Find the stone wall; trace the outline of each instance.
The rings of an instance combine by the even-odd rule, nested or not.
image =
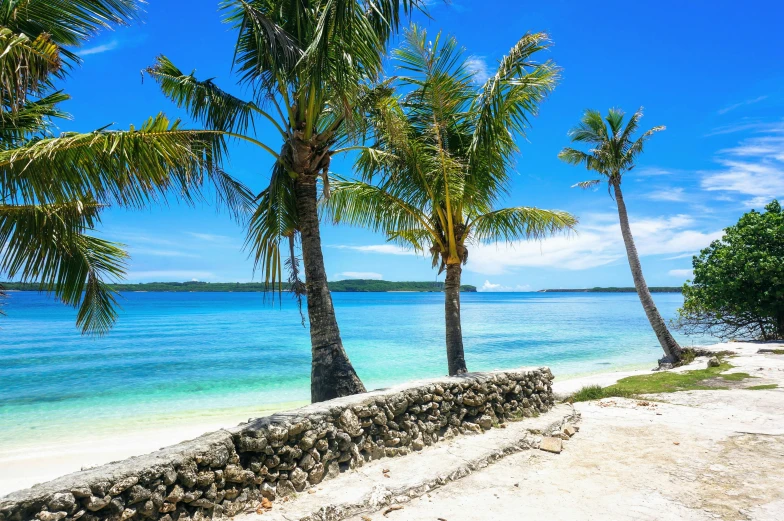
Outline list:
[[[0,521],[105,521],[195,521],[210,517],[232,516],[248,508],[255,508],[262,498],[272,500],[299,492],[373,459],[401,456],[457,435],[482,432],[506,421],[534,416],[549,409],[553,404],[551,371],[547,368],[472,374],[425,381],[311,405],[295,410],[257,419],[231,429],[218,431],[150,454],[76,473],[0,498]]]

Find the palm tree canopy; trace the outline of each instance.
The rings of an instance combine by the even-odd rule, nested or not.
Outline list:
[[[233,64],[241,83],[251,87],[253,99],[243,100],[222,89],[212,80],[200,80],[176,67],[167,57],[161,56],[147,71],[159,84],[166,95],[208,128],[225,132],[231,137],[252,142],[274,158],[269,185],[257,197],[255,211],[251,217],[246,244],[269,285],[280,287],[282,270],[281,251],[293,252],[287,244],[298,236],[298,219],[294,195],[294,182],[307,161],[306,174],[322,177],[324,194],[329,194],[328,181],[330,158],[361,138],[366,129],[365,112],[387,88],[378,82],[389,36],[397,31],[402,17],[424,5],[423,0],[312,0],[305,2],[282,0],[225,0],[222,5],[226,21],[236,29],[237,35]],[[262,143],[253,137],[258,124],[271,124],[280,136],[280,141]],[[290,255],[289,263],[293,266],[296,260]]]
[[[580,123],[568,133],[573,142],[590,144],[592,148],[586,152],[566,146],[557,156],[567,163],[575,165],[583,164],[588,169],[606,177],[610,185],[621,182],[624,173],[634,168],[637,157],[642,153],[644,145],[654,133],[664,130],[665,126],[657,126],[645,132],[635,140],[633,136],[639,127],[639,123],[643,115],[642,107],[629,118],[629,120],[624,127],[624,112],[618,109],[610,109],[604,119],[598,111],[586,110]],[[575,187],[590,188],[599,184],[602,180],[591,180],[576,184]]]
[[[102,28],[128,23],[137,15],[139,0],[10,0],[0,8],[0,244],[5,245],[0,256],[0,272],[9,278],[38,283],[41,290],[53,293],[64,302],[78,308],[77,325],[86,333],[105,333],[116,319],[116,300],[107,283],[123,275],[127,256],[121,245],[90,235],[100,221],[100,211],[110,204],[136,208],[174,195],[189,202],[202,199],[204,186],[210,183],[219,201],[239,217],[247,215],[252,196],[245,187],[219,168],[225,149],[225,137],[221,132],[189,130],[160,114],[147,120],[141,127],[122,131],[101,129],[94,132],[52,134],[52,119],[69,117],[56,106],[70,97],[52,88],[52,78],[64,77],[64,62],[76,63],[78,57],[64,46],[77,47]]]
[[[393,53],[402,76],[397,80],[402,95],[379,100],[371,112],[374,145],[361,152],[357,164],[363,178],[359,181],[336,180],[327,207],[334,221],[369,227],[386,233],[391,240],[404,246],[431,253],[434,266],[465,262],[467,258],[466,242],[512,241],[523,238],[540,238],[555,231],[572,228],[577,221],[566,212],[544,210],[531,207],[517,207],[494,211],[494,207],[508,190],[510,168],[518,149],[515,140],[524,134],[539,104],[554,87],[558,71],[550,61],[536,62],[533,55],[547,48],[548,38],[544,33],[526,34],[500,62],[497,72],[482,85],[477,87],[475,75],[467,67],[464,53],[454,38],[438,35],[429,43],[427,32],[414,25],[406,34],[404,45]]]

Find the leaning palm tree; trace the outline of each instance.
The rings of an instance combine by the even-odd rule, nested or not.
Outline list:
[[[252,88],[252,100],[241,100],[218,87],[212,80],[199,80],[192,74],[185,74],[164,56],[147,70],[169,97],[207,127],[254,144],[272,157],[272,171],[268,187],[259,194],[256,209],[251,219],[247,242],[268,286],[281,289],[284,253],[293,289],[306,292],[312,349],[311,398],[315,402],[365,391],[343,347],[326,276],[321,243],[318,212],[319,182],[324,195],[329,195],[328,176],[331,157],[347,148],[363,134],[363,107],[376,98],[379,89],[366,86],[380,75],[388,37],[397,30],[401,15],[424,2],[417,0],[231,0],[224,2],[228,22],[239,32],[233,62],[241,83]],[[266,144],[254,138],[256,124],[267,123],[277,139]],[[305,278],[304,285],[299,279],[299,263],[295,245],[300,244]]]
[[[611,195],[614,194],[618,209],[622,234],[636,290],[648,319],[665,354],[662,363],[675,363],[681,359],[682,349],[669,331],[654,302],[643,275],[639,258],[630,227],[628,215],[621,188],[623,175],[634,168],[636,159],[643,151],[644,145],[654,133],[664,130],[665,126],[657,126],[645,132],[637,139],[632,139],[643,115],[642,108],[633,114],[624,127],[624,113],[616,109],[610,109],[605,120],[598,111],[587,110],[578,126],[569,132],[572,142],[587,143],[593,147],[587,152],[566,147],[559,154],[559,158],[570,164],[576,165],[583,164],[589,170],[599,173],[603,178],[578,183],[574,186],[586,189],[594,187],[606,181]]]
[[[417,251],[431,253],[433,266],[445,272],[445,295],[446,349],[450,376],[466,372],[460,313],[460,290],[462,267],[468,260],[468,244],[540,238],[557,231],[572,228],[577,220],[567,213],[522,206],[495,210],[499,198],[507,192],[512,159],[518,149],[514,138],[524,135],[529,117],[554,86],[558,70],[550,62],[536,63],[531,57],[547,48],[546,34],[526,34],[501,61],[496,74],[479,87],[467,66],[465,56],[454,38],[437,35],[430,45],[426,31],[415,26],[407,32],[404,45],[393,53],[404,76],[399,78],[402,97],[388,97],[378,101],[372,114],[375,144],[361,152],[357,163],[363,177],[361,181],[340,180],[333,183],[332,195],[326,204],[334,221],[369,227],[386,234],[390,240]]]
[[[37,283],[42,291],[52,293],[65,303],[78,308],[77,325],[86,333],[105,333],[116,320],[116,300],[107,283],[123,275],[127,254],[121,245],[93,236],[102,209],[112,204],[135,208],[175,193],[189,200],[199,197],[204,181],[215,181],[217,193],[237,209],[251,198],[241,185],[217,168],[224,149],[223,135],[212,131],[190,131],[158,114],[136,130],[53,134],[53,121],[68,116],[56,107],[70,97],[53,87],[54,80],[62,80],[79,59],[73,50],[102,29],[134,20],[141,0],[8,0],[0,8],[0,246],[0,272],[11,279]]]

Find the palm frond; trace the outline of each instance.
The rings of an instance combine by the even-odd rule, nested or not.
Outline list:
[[[600,112],[593,110],[586,110],[580,124],[576,127],[570,130],[569,135],[573,142],[586,142],[594,144],[600,144],[604,142],[609,138],[605,124]]]
[[[575,149],[566,146],[558,155],[558,158],[569,164],[575,165],[584,164],[588,170],[592,170],[604,174],[605,172],[604,163],[600,155],[588,153]]]
[[[233,218],[243,225],[257,207],[255,196],[246,185],[229,174],[220,169],[212,169],[207,171],[207,176],[214,189],[219,210],[227,210]]]
[[[294,192],[294,181],[278,162],[273,168],[270,184],[256,199],[256,208],[249,220],[245,245],[254,261],[254,267],[262,271],[266,287],[274,290],[282,291],[282,242],[297,234],[298,218],[296,200]]]
[[[208,129],[234,133],[255,132],[254,116],[260,115],[272,122],[284,137],[285,133],[276,119],[251,102],[244,101],[220,89],[211,79],[199,81],[193,73],[186,75],[165,56],[160,55],[153,66],[147,68],[146,72],[159,84],[163,93],[179,107],[186,109],[193,119],[205,125]]]
[[[610,129],[613,138],[617,138],[620,136],[623,125],[623,120],[625,115],[623,111],[615,108],[610,108],[608,114],[605,118]]]
[[[554,88],[559,76],[559,69],[551,62],[538,63],[532,60],[533,56],[549,49],[550,43],[548,35],[544,33],[526,33],[501,61],[495,75],[486,81],[474,105],[478,118],[473,138],[473,148],[498,147],[499,143],[505,145],[504,156],[516,151],[512,135],[524,136],[529,122],[529,117],[537,114],[538,106]]]
[[[277,8],[270,2],[257,1],[229,0],[221,3],[221,8],[226,12],[225,21],[233,26],[238,32],[234,61],[243,82],[254,84],[268,92],[274,91],[276,83],[282,79],[289,79],[294,72],[304,52],[303,47],[296,34],[292,34],[287,31],[285,25],[298,23],[307,24],[311,13],[307,13],[305,6],[293,1],[290,6]],[[287,8],[297,10],[292,13],[287,12]]]
[[[102,334],[109,330],[116,319],[115,298],[106,282],[120,277],[124,274],[127,255],[118,245],[86,234],[97,222],[100,205],[88,198],[65,203],[17,206],[0,205],[0,243],[5,244],[5,248],[0,256],[0,271],[7,274],[9,278],[38,283],[41,290],[52,293],[65,303],[78,308],[77,323],[84,333]]]
[[[89,192],[99,203],[138,207],[169,193],[175,193],[188,201],[196,198],[203,183],[216,173],[226,147],[221,132],[182,129],[178,121],[171,122],[162,114],[148,120],[141,128],[124,131],[98,131],[90,133],[66,133],[59,137],[36,140],[20,147],[0,152],[0,182],[7,192],[8,201],[12,204],[74,200]]]
[[[572,185],[572,188],[590,189],[602,183],[602,180],[588,180],[590,181],[585,181],[577,183],[574,185]]]
[[[385,42],[395,33],[399,30],[402,19],[411,15],[416,9],[427,15],[427,0],[369,0],[364,2],[369,20],[380,41]]]
[[[643,152],[644,144],[657,132],[665,130],[666,126],[656,126],[642,134],[642,136],[627,146],[622,160],[624,166],[627,170],[633,167],[636,157]]]
[[[577,219],[569,213],[555,210],[545,210],[533,207],[513,207],[492,212],[476,217],[471,226],[472,238],[480,242],[489,243],[501,240],[509,242],[522,239],[531,239],[538,240],[562,231],[572,231],[578,223]]]
[[[71,98],[61,91],[56,91],[34,101],[28,100],[14,111],[10,112],[3,112],[0,118],[0,150],[6,150],[21,146],[28,142],[31,136],[48,132],[53,118],[68,119],[70,115],[56,108],[58,104]]]
[[[34,38],[22,33],[15,33],[7,27],[0,26],[0,101],[3,107],[13,113],[27,102],[28,96],[39,94],[52,85],[51,76],[60,76],[61,70],[61,62],[59,49],[51,40],[48,34],[42,34]]]
[[[409,229],[391,230],[387,232],[388,241],[396,244],[402,247],[411,249],[417,253],[426,253],[432,246],[433,242],[433,237],[430,231],[424,228]]]
[[[391,190],[392,186],[382,187],[359,181],[347,181],[340,179],[336,179],[331,182],[332,188],[332,195],[329,200],[324,202],[324,208],[328,217],[334,222],[348,224],[386,233],[390,231],[422,229],[428,225],[421,210],[398,196]]]
[[[630,143],[633,135],[639,127],[639,123],[643,116],[643,107],[640,107],[629,119],[622,132],[617,138],[620,143]]]

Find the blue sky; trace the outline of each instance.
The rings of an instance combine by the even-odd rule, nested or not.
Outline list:
[[[531,243],[471,247],[463,281],[488,290],[515,291],[553,288],[632,285],[613,202],[604,188],[586,192],[569,187],[592,176],[583,169],[562,164],[555,155],[568,143],[567,131],[578,121],[584,109],[622,108],[629,113],[644,105],[643,128],[666,124],[667,130],[653,137],[636,170],[626,178],[623,186],[646,277],[650,285],[680,285],[690,274],[691,256],[751,207],[759,209],[773,197],[784,198],[784,32],[780,28],[784,7],[775,1],[595,2],[557,0],[548,2],[455,0],[449,5],[430,0],[431,19],[415,18],[432,32],[442,29],[456,36],[480,74],[491,74],[499,58],[527,31],[548,31],[554,43],[549,56],[563,69],[561,81],[540,112],[521,147],[506,205],[527,205],[571,211],[581,219],[578,235]],[[222,22],[216,0],[150,0],[142,23],[101,35],[80,51],[85,60],[64,85],[73,98],[63,106],[75,119],[58,124],[61,130],[89,131],[112,123],[123,129],[161,111],[172,117],[185,116],[160,94],[154,82],[141,80],[140,71],[163,52],[185,71],[195,69],[201,78],[215,77],[218,84],[242,96],[230,69],[235,33]],[[171,201],[168,206],[141,211],[110,209],[103,218],[103,233],[128,245],[131,255],[129,281],[252,281],[254,268],[243,249],[243,229],[209,205],[190,207]],[[324,225],[322,231],[327,272],[332,280],[357,277],[396,280],[435,280],[429,261],[385,243],[383,236],[362,230]],[[228,170],[257,191],[266,186],[271,166],[270,157],[243,146],[233,146]],[[332,162],[334,172],[350,176],[353,165],[350,157]],[[259,137],[275,141],[272,133],[260,127]]]

